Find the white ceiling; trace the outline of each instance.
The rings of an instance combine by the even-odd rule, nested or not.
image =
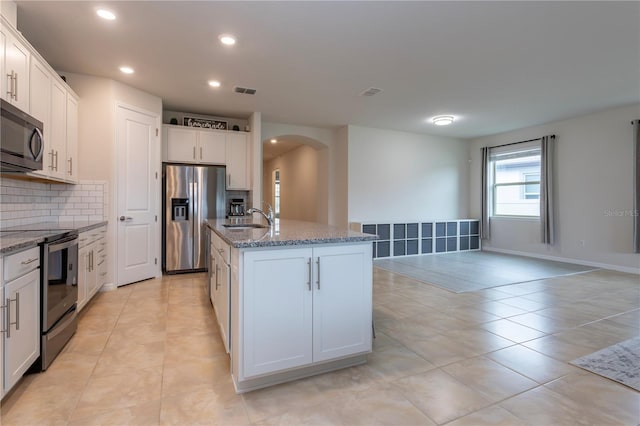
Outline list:
[[[268,140],[263,142],[263,161],[269,161],[284,154],[297,148],[302,145],[304,145],[302,141],[296,139],[295,136],[285,136],[280,138],[279,138],[275,144],[272,143]]]
[[[161,97],[166,109],[222,116],[246,118],[253,110],[262,112],[263,120],[330,128],[348,124],[468,138],[511,130],[640,101],[640,2],[266,2],[105,1],[101,2],[18,1],[18,28],[56,69],[112,78]],[[424,120],[438,114],[454,114],[458,119],[452,126],[437,128]],[[106,6],[119,16],[115,22],[102,21],[94,14],[97,6]],[[217,38],[220,33],[232,33],[239,38],[234,48],[222,47]],[[232,93],[234,85],[258,89],[254,97]],[[372,86],[385,90],[372,98],[357,94]],[[123,76],[117,68],[125,63],[136,69],[135,75]],[[209,79],[220,79],[222,87],[214,90],[206,86]]]

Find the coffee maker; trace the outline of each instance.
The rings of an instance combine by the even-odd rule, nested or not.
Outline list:
[[[229,212],[229,216],[244,216],[245,214],[245,206],[244,201],[243,199],[239,199],[235,198],[237,199],[231,199],[230,204]]]

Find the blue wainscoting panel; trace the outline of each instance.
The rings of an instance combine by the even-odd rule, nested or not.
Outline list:
[[[381,223],[368,223],[362,224],[362,233],[375,234],[380,238],[374,243],[373,258],[397,257],[425,254],[447,253],[461,251],[480,250],[479,220],[469,219],[452,220],[432,221],[420,221],[396,223],[391,222]]]

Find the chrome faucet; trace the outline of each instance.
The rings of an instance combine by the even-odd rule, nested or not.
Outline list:
[[[251,208],[247,210],[247,214],[260,213],[267,221],[270,227],[273,225],[273,221],[274,213],[272,208],[270,204],[265,202],[264,204],[268,205],[268,209],[269,213],[268,214],[263,211],[263,210],[256,208]]]

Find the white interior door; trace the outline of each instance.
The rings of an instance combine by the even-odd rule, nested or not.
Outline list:
[[[158,201],[159,188],[157,150],[159,143],[157,133],[158,117],[150,115],[118,105],[116,117],[117,171],[117,280],[118,286],[127,284],[156,276],[158,271],[157,254],[158,231],[157,220],[159,212]]]

